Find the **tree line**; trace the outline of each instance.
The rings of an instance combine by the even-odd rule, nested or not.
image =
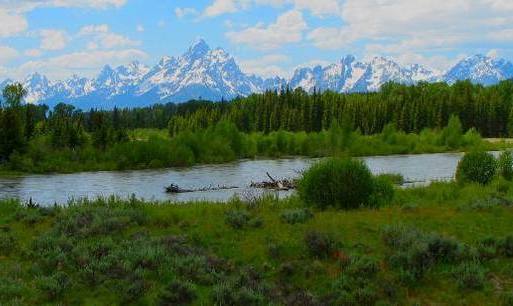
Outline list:
[[[311,95],[299,88],[294,90],[289,88],[257,94],[227,102],[193,101],[181,104],[160,104],[143,108],[103,110],[93,109],[82,111],[71,105],[61,103],[51,110],[46,106],[21,103],[28,92],[18,83],[4,88],[0,105],[0,163],[23,156],[27,165],[42,163],[45,156],[56,155],[65,151],[66,160],[79,160],[87,157],[92,164],[100,159],[115,160],[121,155],[126,156],[136,144],[133,140],[139,140],[131,130],[152,128],[162,130],[167,128],[174,141],[174,152],[193,152],[195,162],[211,161],[203,154],[198,158],[201,148],[219,137],[219,142],[225,142],[232,148],[236,143],[225,139],[239,139],[238,133],[259,134],[247,136],[249,150],[242,155],[236,147],[229,159],[256,154],[273,155],[291,153],[298,154],[319,155],[307,143],[316,143],[361,154],[372,153],[363,148],[365,141],[352,147],[348,144],[352,132],[362,135],[382,134],[387,139],[387,134],[396,135],[396,132],[419,134],[423,140],[415,142],[456,149],[461,135],[467,131],[476,131],[485,136],[492,137],[513,136],[512,96],[513,90],[513,81],[504,81],[497,85],[486,87],[465,81],[449,85],[444,83],[405,85],[391,83],[384,85],[381,91],[374,93],[344,94],[327,91],[323,92],[315,90]],[[435,149],[396,149],[392,150],[384,149],[377,153],[421,151],[431,151]],[[433,140],[430,133],[421,133],[427,129],[440,132],[436,136],[438,140]],[[458,137],[450,137],[450,130],[458,130]],[[141,158],[134,158],[129,164],[137,164]],[[155,148],[165,143],[154,141]],[[51,168],[47,165],[42,165],[43,170]],[[165,165],[179,163],[172,160]],[[229,133],[222,127],[230,126]],[[382,140],[393,145],[393,141]],[[118,155],[105,157],[109,154]]]
[[[287,87],[280,91],[270,91],[260,94],[254,94],[246,98],[238,98],[228,105],[207,104],[195,111],[182,115],[173,116],[169,123],[169,130],[172,136],[186,130],[199,130],[223,120],[232,122],[243,132],[261,132],[268,133],[277,130],[315,132],[329,129],[332,124],[346,125],[367,135],[380,133],[386,125],[392,123],[398,129],[405,132],[419,133],[423,128],[440,129],[447,125],[451,114],[459,117],[465,131],[474,128],[482,135],[488,137],[513,136],[513,122],[512,103],[513,81],[509,80],[489,87],[473,84],[469,81],[463,81],[450,85],[443,83],[420,83],[416,85],[404,85],[393,83],[385,84],[379,92],[343,94],[330,91],[320,92],[316,90],[310,95],[300,88],[293,90]]]

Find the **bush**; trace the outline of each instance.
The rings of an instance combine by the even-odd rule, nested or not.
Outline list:
[[[498,166],[499,174],[505,179],[509,181],[513,180],[513,157],[510,151],[504,151],[500,156],[498,160]]]
[[[387,227],[383,232],[383,239],[386,246],[390,249],[390,253],[387,259],[391,266],[398,269],[404,282],[408,284],[412,284],[416,281],[420,280],[428,270],[436,264],[441,263],[456,263],[472,255],[462,244],[455,240],[435,234],[426,234],[411,228],[397,227]]]
[[[307,204],[321,208],[326,208],[329,206],[345,209],[353,209],[369,205],[374,186],[372,174],[366,165],[360,161],[348,159],[338,159],[334,158],[325,160],[314,165],[304,173],[303,177],[299,183],[299,195]]]
[[[213,287],[213,298],[216,305],[244,305],[248,306],[269,305],[266,298],[267,294],[270,290],[269,286],[263,279],[263,275],[259,272],[252,268],[247,268],[238,272],[233,279],[230,279],[220,282]]]
[[[65,290],[69,288],[71,284],[69,277],[64,272],[58,272],[53,275],[49,277],[44,277],[39,279],[38,283],[38,287],[51,301],[59,297],[63,294]]]
[[[306,233],[305,238],[304,238],[309,254],[313,257],[324,259],[328,258],[335,252],[336,248],[336,242],[331,236],[327,234],[314,231]]]
[[[241,229],[245,227],[258,228],[263,226],[263,220],[259,217],[251,215],[248,211],[242,210],[229,210],[225,215],[225,223],[235,229]]]
[[[371,196],[369,201],[369,205],[377,208],[391,203],[394,197],[395,192],[393,184],[388,177],[383,176],[379,176],[374,178],[373,183],[373,192]]]
[[[175,280],[170,283],[162,292],[159,296],[159,305],[165,306],[170,305],[190,305],[196,298],[196,294],[194,288],[192,284],[188,282],[181,282]]]
[[[286,211],[281,214],[281,220],[284,222],[289,224],[304,223],[311,219],[314,215],[313,214],[309,209],[303,209],[305,208],[301,209],[295,209]]]
[[[499,241],[498,246],[501,255],[502,255],[509,258],[513,257],[513,236],[507,236]]]
[[[504,292],[501,297],[502,303],[502,305],[507,306],[513,306],[513,291],[506,291],[508,292]]]
[[[463,290],[478,290],[483,288],[486,279],[485,275],[485,271],[478,263],[472,262],[468,262],[462,264],[454,269],[453,275],[457,283],[459,288]]]
[[[0,255],[8,255],[12,253],[15,248],[16,250],[17,245],[17,241],[16,240],[12,235],[8,233],[0,232]]]
[[[334,293],[333,301],[330,301],[330,305],[375,305],[381,296],[380,288],[384,286],[383,282],[377,279],[377,275],[380,269],[378,262],[372,258],[366,257],[354,257],[339,278],[334,281],[332,289]]]
[[[478,183],[484,185],[490,183],[495,175],[497,167],[497,162],[495,158],[490,153],[479,151],[474,151],[466,154],[459,163],[457,168],[456,177],[457,181],[461,183],[469,182],[473,182]]]

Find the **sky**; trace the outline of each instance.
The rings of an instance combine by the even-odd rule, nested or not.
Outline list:
[[[154,65],[164,56],[176,56],[182,54],[197,38],[202,38],[212,47],[221,47],[234,56],[244,71],[267,77],[275,75],[289,76],[296,67],[333,63],[349,53],[362,60],[377,56],[387,56],[403,64],[419,63],[438,70],[444,70],[465,56],[481,54],[513,60],[513,0],[0,0],[0,80],[7,78],[21,79],[31,73],[38,72],[52,79],[64,79],[74,74],[91,77],[97,74],[104,65],[118,66],[136,60],[150,66]]]

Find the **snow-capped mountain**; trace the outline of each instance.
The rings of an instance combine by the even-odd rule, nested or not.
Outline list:
[[[388,82],[393,81],[405,84],[412,84],[422,81],[435,81],[438,79],[435,72],[421,65],[412,65],[408,67],[402,67],[397,63],[389,59],[382,57],[376,57],[368,62],[359,62],[352,56],[346,56],[336,63],[325,67],[317,66],[313,68],[301,68],[296,70],[290,82],[291,87],[301,87],[307,91],[311,91],[315,88],[322,90],[331,90],[339,92],[358,92],[377,91],[384,84]]]
[[[290,79],[276,77],[267,79],[245,73],[240,68],[233,57],[221,48],[212,49],[202,40],[198,40],[183,55],[176,57],[164,57],[153,67],[148,67],[138,62],[118,67],[105,66],[95,78],[86,78],[75,75],[65,81],[50,81],[44,76],[34,72],[21,82],[28,91],[26,102],[45,104],[53,106],[61,102],[69,103],[83,109],[94,107],[104,108],[145,106],[160,102],[182,102],[200,98],[218,101],[224,99],[228,100],[240,96],[245,96],[271,89],[278,89],[288,85],[293,88],[301,87],[311,93],[314,89],[341,92],[357,92],[378,91],[383,84],[391,81],[407,84],[414,84],[421,81],[433,82],[444,81],[450,83],[468,79],[475,83],[487,85],[494,84],[502,80],[513,78],[513,64],[505,60],[478,55],[466,58],[444,73],[438,72],[421,65],[403,66],[388,58],[376,57],[366,61],[357,61],[355,57],[350,55],[330,65],[298,68]],[[0,83],[0,90],[13,81],[6,80]]]
[[[463,80],[467,79],[475,83],[486,85],[490,85],[498,83],[500,81],[513,78],[513,64],[510,62],[503,59],[497,59],[481,55],[475,55],[462,60],[451,69],[444,75],[443,79],[449,83],[453,83],[459,80]]]

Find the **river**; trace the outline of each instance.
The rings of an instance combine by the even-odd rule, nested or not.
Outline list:
[[[290,158],[271,160],[243,160],[231,163],[215,165],[204,165],[187,168],[178,168],[153,170],[89,172],[85,173],[65,174],[31,175],[16,177],[0,178],[0,198],[16,198],[26,201],[31,198],[37,203],[42,205],[65,204],[71,199],[106,197],[113,195],[121,197],[128,197],[133,194],[139,199],[180,202],[196,200],[225,201],[237,194],[243,196],[253,196],[264,191],[249,188],[249,183],[267,180],[266,172],[277,178],[293,178],[299,176],[298,172],[304,169],[317,160],[306,158]],[[443,153],[437,154],[403,155],[367,157],[362,158],[374,174],[387,173],[397,173],[403,175],[406,181],[422,184],[437,180],[448,180],[452,178],[462,154],[458,153]],[[182,188],[191,189],[222,185],[227,186],[238,186],[239,188],[229,190],[198,192],[179,194],[166,194],[164,188],[173,182]],[[290,193],[281,193],[280,196],[285,196]]]

